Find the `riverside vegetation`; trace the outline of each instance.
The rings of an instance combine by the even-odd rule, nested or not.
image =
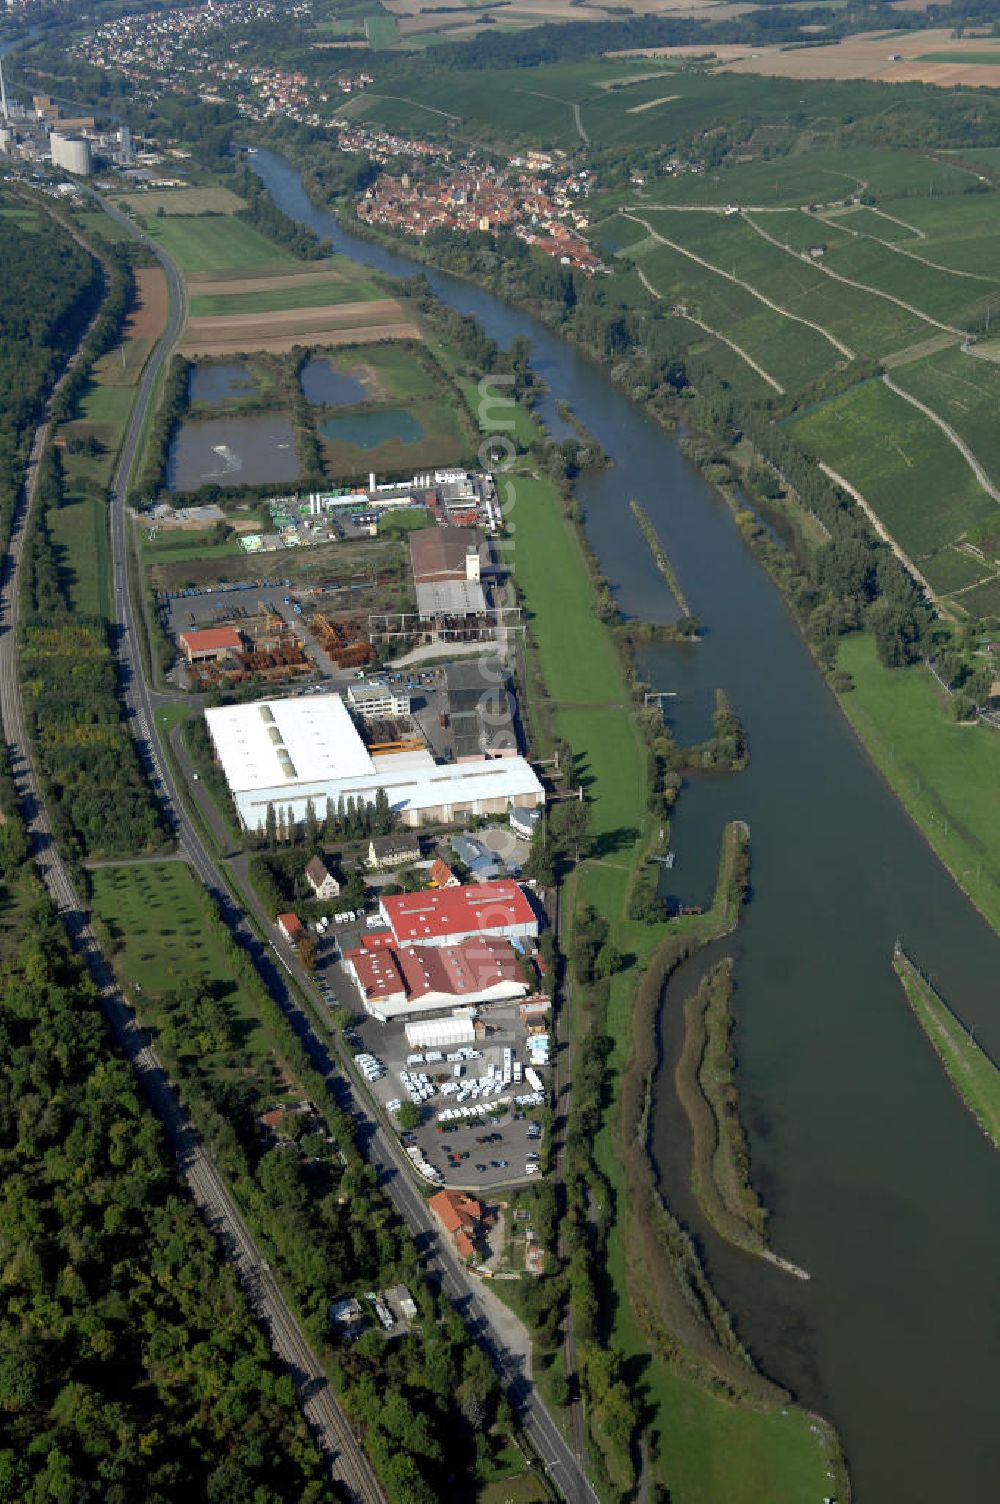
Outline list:
[[[994,1147],[1000,1149],[1000,1071],[901,946],[897,944],[893,959],[893,965],[914,1014],[964,1104]]]
[[[733,958],[725,958],[712,968],[686,1002],[684,1043],[675,1074],[678,1097],[692,1127],[692,1187],[707,1218],[722,1237],[754,1253],[765,1250],[766,1212],[752,1187],[746,1139],[739,1118],[738,1094],[735,1082],[736,1063],[732,1046],[732,1000],[735,988]]]

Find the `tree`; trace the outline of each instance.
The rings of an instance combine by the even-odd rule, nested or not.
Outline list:
[[[278,834],[278,822],[273,802],[268,802],[265,823],[265,833],[268,849],[272,852],[276,850]]]
[[[315,937],[307,932],[299,942],[297,949],[299,959],[304,967],[310,971],[315,970],[317,955],[317,943]]]
[[[592,841],[590,827],[590,808],[582,799],[564,800],[553,808],[550,818],[550,834],[562,851],[573,853],[573,859],[577,863],[590,852]]]
[[[412,1131],[418,1128],[424,1119],[420,1107],[410,1101],[402,1102],[396,1116],[399,1127],[406,1131]]]

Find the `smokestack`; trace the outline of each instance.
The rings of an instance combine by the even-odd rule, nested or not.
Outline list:
[[[0,56],[0,116],[6,123],[9,119],[7,100],[3,72],[3,67],[2,56]]]

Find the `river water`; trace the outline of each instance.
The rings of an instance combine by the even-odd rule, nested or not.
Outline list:
[[[437,296],[480,321],[503,347],[520,333],[532,338],[533,362],[551,389],[542,411],[556,426],[555,399],[565,399],[615,462],[578,486],[589,538],[626,614],[667,620],[677,613],[626,504],[638,497],[653,520],[706,635],[700,646],[648,648],[640,666],[655,687],[676,692],[668,713],[681,740],[705,734],[716,685],[724,688],[750,733],[751,767],[737,779],[699,779],[685,788],[672,823],[673,889],[688,902],[708,900],[723,823],[736,815],[750,821],[753,895],[729,949],[737,958],[737,1035],[743,1108],[749,1130],[755,1180],[770,1210],[772,1245],[812,1273],[804,1284],[724,1245],[703,1224],[687,1188],[687,1130],[678,1117],[670,1069],[661,1071],[653,1119],[655,1153],[668,1197],[701,1238],[709,1272],[761,1367],[834,1422],[844,1442],[859,1504],[983,1504],[1000,1496],[1000,1436],[994,1395],[1000,1370],[1000,1159],[959,1103],[909,1011],[890,965],[894,940],[901,934],[988,1051],[1000,1059],[1000,941],[964,899],[863,754],[777,593],[743,544],[725,507],[682,457],[676,442],[619,392],[601,370],[524,313],[448,274],[426,271]],[[427,269],[344,231],[332,216],[312,208],[293,168],[262,150],[251,160],[280,207],[361,263],[397,276]],[[676,1042],[677,989],[667,991],[662,1029],[667,1058]]]

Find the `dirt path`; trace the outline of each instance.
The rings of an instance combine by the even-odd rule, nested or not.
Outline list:
[[[939,320],[913,305],[889,293],[836,272],[821,262],[817,261],[812,263],[817,271],[833,280],[889,302],[943,331],[949,332],[961,338],[966,334],[964,330]],[[785,254],[801,260],[799,253],[791,251],[779,240],[753,221],[745,211],[741,211],[742,218],[760,236]],[[888,245],[888,242],[879,241],[880,244]]]
[[[688,249],[662,235],[652,227],[648,221],[627,211],[623,211],[623,216],[643,226],[652,238],[701,265],[716,275],[731,283],[740,287],[754,298],[789,320],[811,328],[825,339],[848,360],[854,359],[855,352],[822,326],[800,315],[794,314],[774,302],[747,282],[727,272]]]
[[[685,312],[684,317],[730,348],[769,385],[779,394],[784,395],[785,389],[771,376],[741,347],[720,332],[689,312]],[[658,300],[662,300],[662,296],[649,280],[644,271],[637,267],[638,276],[644,287]]]
[[[971,449],[960,436],[942,417],[926,404],[899,387],[886,372],[882,379],[889,389],[923,414],[938,427],[958,450],[982,487],[995,502],[1000,502],[1000,490],[993,483],[979,460]]]
[[[944,609],[926,579],[890,533],[863,494],[841,475],[823,461],[818,461],[818,468],[857,503],[877,535],[885,542],[908,571],[921,585],[935,605],[944,615],[950,615]]]

